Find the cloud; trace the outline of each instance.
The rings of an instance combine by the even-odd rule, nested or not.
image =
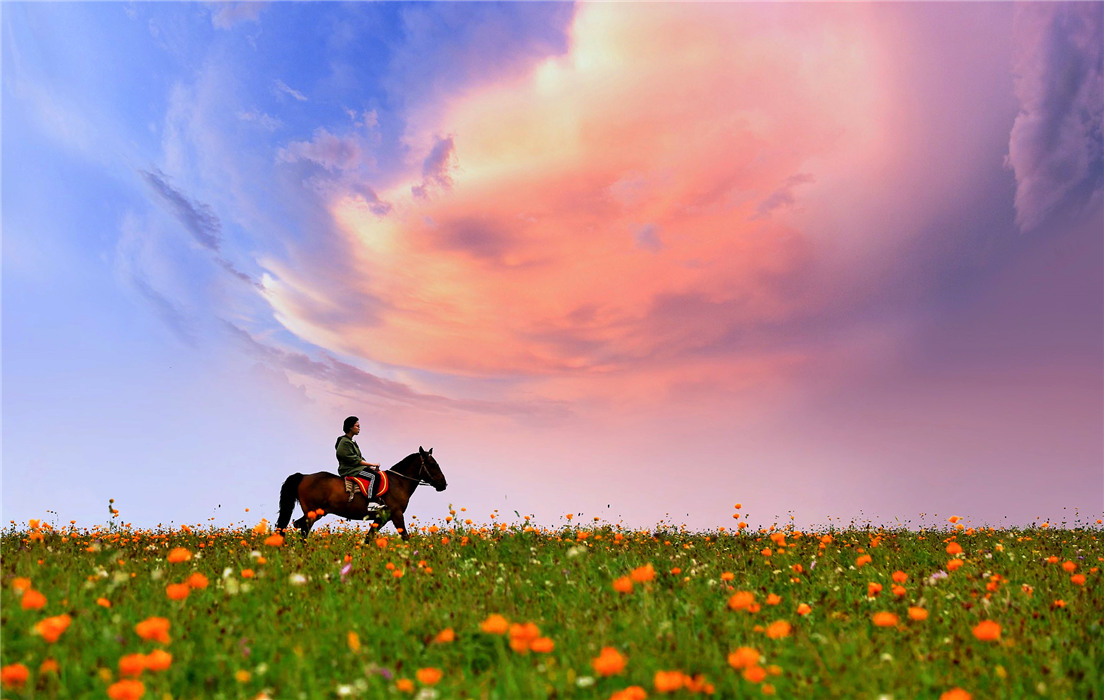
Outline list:
[[[798,174],[786,179],[782,186],[760,202],[757,208],[754,219],[766,218],[776,209],[793,206],[797,200],[793,190],[799,185],[815,182],[815,178],[808,174]]]
[[[653,224],[646,224],[636,228],[634,232],[634,239],[638,248],[654,252],[658,252],[664,248],[658,236],[658,227]]]
[[[445,190],[451,188],[453,182],[450,173],[455,164],[455,145],[453,139],[450,135],[446,138],[438,138],[423,163],[422,170],[422,182],[411,187],[411,191],[416,197],[427,198],[431,188]]]
[[[1019,5],[1015,17],[1016,54],[1015,59],[1015,92],[1022,106],[1010,133],[1007,162],[1015,174],[1017,186],[1015,198],[1017,220],[1022,230],[1033,230],[1053,216],[1074,216],[1089,205],[1100,206],[1104,190],[1104,6],[1098,3],[1043,3]]]
[[[315,129],[311,140],[293,142],[278,151],[277,160],[283,162],[308,161],[319,165],[332,172],[357,168],[363,163],[365,156],[360,140],[356,137],[338,137],[324,128]]]
[[[283,94],[289,95],[298,101],[303,102],[308,101],[308,98],[302,93],[290,87],[281,79],[277,79],[273,84],[278,95]]]
[[[212,23],[215,28],[222,29],[229,29],[240,23],[248,21],[257,22],[262,11],[267,8],[267,3],[250,0],[246,2],[218,2],[212,9]]]

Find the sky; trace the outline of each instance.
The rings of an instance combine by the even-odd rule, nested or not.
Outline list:
[[[2,520],[107,523],[109,499],[134,526],[274,521],[281,482],[295,472],[336,471],[333,446],[345,416],[358,415],[365,458],[389,467],[420,447],[433,448],[450,487],[416,492],[408,512],[428,524],[463,506],[475,521],[529,515],[546,526],[597,519],[626,526],[734,527],[735,503],[751,524],[937,526],[952,515],[995,526],[1083,522],[1104,512],[1104,10],[1102,3],[502,3],[6,3],[0,4],[2,257]]]

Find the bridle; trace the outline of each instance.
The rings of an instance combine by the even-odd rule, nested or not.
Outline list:
[[[414,478],[396,471],[392,468],[385,470],[389,473],[415,482],[416,484],[421,485],[434,486],[432,483],[421,478],[423,472],[425,472],[427,468],[424,453],[420,452],[419,451],[420,463],[419,469]]]

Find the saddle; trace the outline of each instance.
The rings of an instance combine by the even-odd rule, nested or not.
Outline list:
[[[389,489],[389,480],[386,472],[381,471],[376,481],[376,488],[374,494],[368,494],[368,479],[356,476],[344,476],[346,492],[350,495],[350,501],[354,494],[358,491],[363,494],[370,501],[383,495]]]

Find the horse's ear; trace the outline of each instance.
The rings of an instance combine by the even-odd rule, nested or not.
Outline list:
[[[432,455],[433,449],[434,448],[430,448],[427,454]]]
[[[425,452],[422,446],[419,446],[419,453],[424,454]]]

